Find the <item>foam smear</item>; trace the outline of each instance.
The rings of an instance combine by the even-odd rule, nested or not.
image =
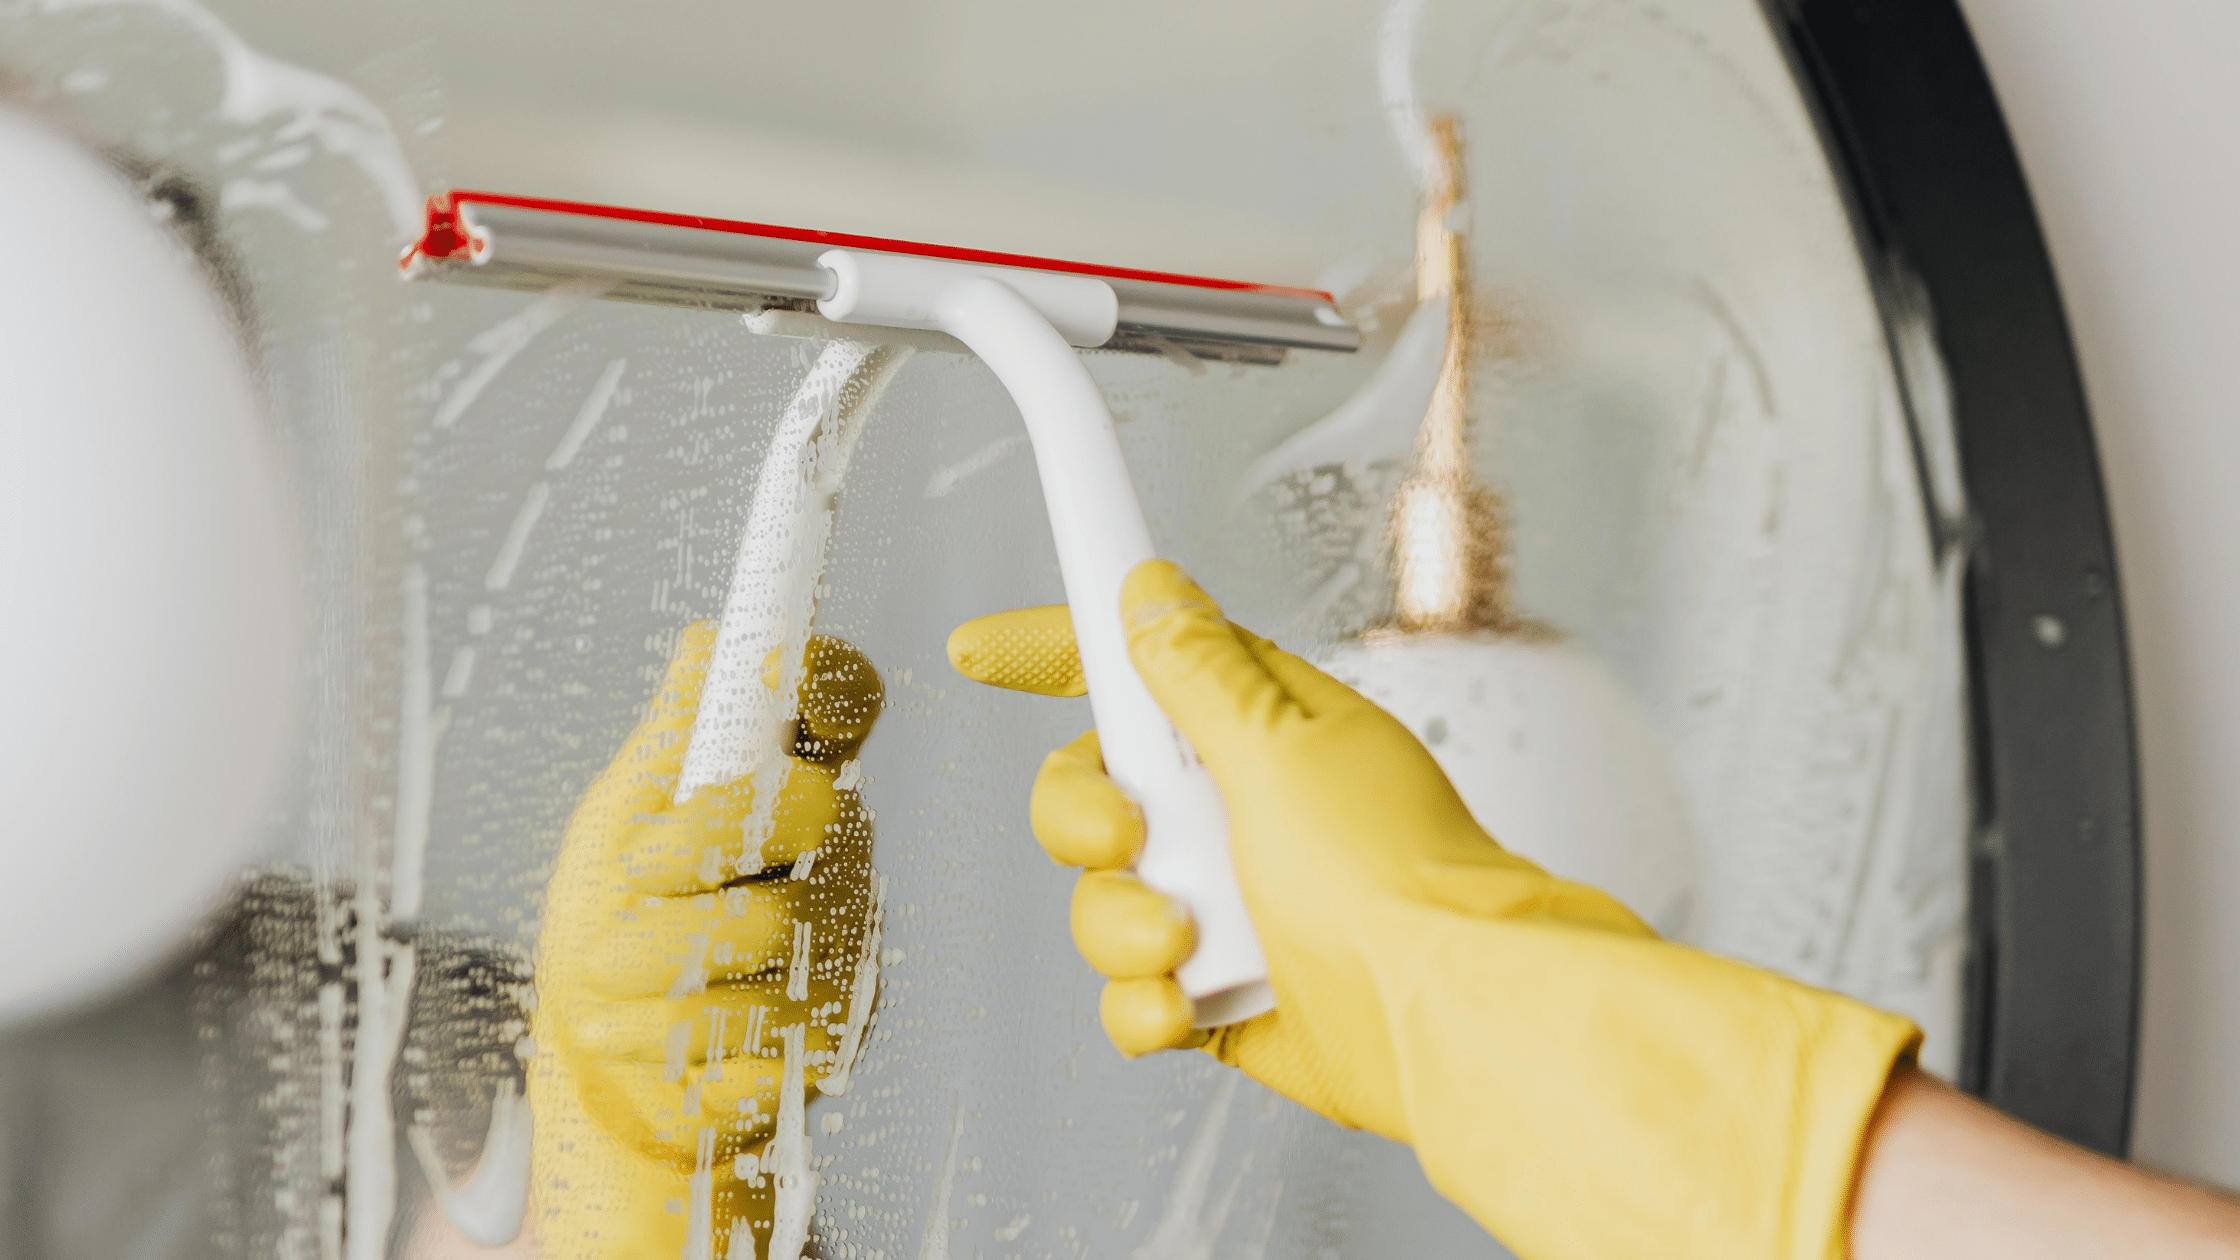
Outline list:
[[[527,1102],[519,1096],[514,1081],[501,1081],[493,1098],[491,1115],[479,1163],[464,1185],[453,1187],[428,1127],[416,1124],[407,1129],[407,1139],[443,1215],[467,1238],[485,1249],[504,1246],[518,1236],[524,1219],[530,1167],[531,1115]]]
[[[403,913],[417,915],[436,743],[442,732],[442,712],[431,708],[427,582],[421,566],[408,566],[401,589],[405,676],[400,716],[398,797],[389,871],[381,871],[377,846],[363,843],[358,847],[354,934],[358,1021],[347,1114],[343,1239],[348,1260],[381,1260],[396,1206],[394,1116],[388,1090],[408,1017],[416,962],[416,946],[390,935],[391,914],[402,900]],[[381,899],[386,874],[390,901]]]
[[[452,427],[505,367],[542,333],[578,307],[605,292],[611,285],[598,279],[575,279],[554,287],[512,315],[476,335],[467,347],[481,358],[440,403],[433,416],[432,425],[439,429]]]
[[[997,439],[986,444],[962,460],[935,469],[929,477],[922,495],[928,499],[945,497],[962,481],[997,465],[1012,453],[1026,447],[1029,440],[1027,434],[1021,433]]]
[[[415,946],[386,938],[378,895],[378,873],[368,845],[361,849],[354,938],[359,993],[355,1069],[349,1089],[349,1118],[345,1142],[347,1191],[344,1210],[344,1243],[346,1260],[383,1260],[396,1205],[394,1113],[388,1089],[401,1044],[416,967]]]
[[[179,19],[220,56],[225,86],[218,111],[225,122],[253,127],[279,115],[284,121],[260,147],[275,149],[314,140],[328,153],[353,162],[374,186],[400,243],[415,234],[420,216],[420,188],[384,113],[360,93],[338,80],[269,56],[250,46],[197,0],[37,0],[39,12],[58,13],[135,4]],[[299,226],[317,230],[299,218]]]
[[[803,652],[813,624],[817,591],[824,572],[837,492],[865,418],[911,351],[908,347],[839,341],[827,343],[785,408],[758,475],[701,701],[676,790],[680,804],[704,786],[731,782],[750,774],[773,784],[782,767],[796,713]],[[758,792],[747,827],[742,872],[760,869],[760,841],[767,835],[777,792]],[[778,654],[774,688],[763,677],[774,652]]]
[[[702,787],[750,777],[769,788],[757,792],[744,828],[740,872],[760,871],[791,744],[806,645],[812,630],[839,490],[863,424],[913,347],[906,345],[827,341],[783,412],[760,469],[675,797],[681,804]],[[783,1028],[784,1062],[774,1134],[759,1160],[759,1170],[774,1179],[772,1229],[764,1260],[798,1260],[808,1240],[820,1177],[813,1170],[805,1107],[806,1025]],[[837,1064],[819,1083],[825,1093],[843,1094],[876,996],[883,879],[874,873],[871,906]],[[799,922],[787,990],[789,1000],[805,1001],[813,924]],[[710,1207],[695,1199],[690,1258],[696,1260],[712,1251]],[[753,1235],[744,1221],[735,1223],[726,1244],[726,1260],[753,1260]],[[749,1044],[759,1044],[759,1009]]]
[[[380,1260],[395,1205],[395,1136],[388,1092],[410,994],[416,954],[410,944],[390,939],[389,908],[380,901],[381,869],[372,844],[361,844],[357,864],[356,925],[358,1016],[352,1084],[343,1085],[339,1028],[343,1013],[340,987],[321,986],[323,1170],[347,1182],[347,1196],[328,1195],[320,1207],[321,1253],[331,1260],[345,1252],[354,1260]],[[420,186],[384,113],[369,100],[341,81],[266,55],[248,44],[198,0],[32,0],[34,12],[60,14],[137,6],[165,14],[184,25],[220,59],[224,85],[217,113],[224,122],[248,129],[279,119],[270,133],[220,150],[220,161],[237,164],[265,151],[261,171],[279,169],[273,158],[308,141],[352,163],[374,187],[398,243],[410,238],[420,223]],[[425,690],[417,676],[407,678],[407,738],[400,770],[399,840],[392,847],[391,880],[415,903],[424,826],[420,803],[439,727],[425,707]],[[220,201],[234,208],[257,206],[277,210],[305,231],[324,230],[328,219],[277,182],[235,178],[225,185]]]
[[[419,917],[423,896],[425,855],[429,836],[438,745],[449,723],[448,709],[435,706],[432,679],[427,576],[421,564],[408,565],[402,585],[403,618],[402,687],[399,722],[397,786],[387,916],[391,922],[412,922]]]
[[[1376,50],[1376,70],[1381,102],[1389,125],[1419,187],[1428,187],[1438,178],[1439,160],[1430,143],[1416,80],[1414,61],[1424,5],[1423,0],[1394,0],[1387,7],[1380,25]]]
[[[1244,478],[1243,493],[1251,493],[1295,471],[1325,465],[1403,457],[1411,451],[1431,400],[1445,359],[1448,325],[1448,297],[1438,296],[1418,303],[1381,363],[1358,390],[1330,414],[1292,436],[1252,464]]]
[[[1144,1245],[1131,1251],[1133,1260],[1211,1260],[1246,1171],[1241,1166],[1217,1197],[1212,1194],[1213,1174],[1240,1077],[1235,1072],[1225,1072],[1176,1171],[1164,1212]]]
[[[763,1170],[774,1179],[775,1188],[772,1231],[765,1260],[800,1260],[814,1213],[819,1176],[811,1167],[812,1144],[805,1123],[805,1025],[796,1024],[780,1030],[784,1046],[783,1072],[775,1134],[762,1157]]]
[[[1294,472],[1326,465],[1403,458],[1413,450],[1444,363],[1449,325],[1447,296],[1421,300],[1372,376],[1336,410],[1288,439],[1248,468],[1241,491],[1246,496]],[[1375,59],[1380,95],[1388,126],[1419,191],[1429,193],[1442,182],[1441,162],[1430,139],[1416,69],[1424,0],[1391,0],[1380,23]],[[1541,5],[1519,2],[1504,19],[1482,61],[1491,65],[1503,57]]]
[[[833,1070],[819,1080],[819,1091],[827,1096],[838,1097],[844,1095],[849,1087],[853,1064],[860,1051],[861,1045],[877,995],[886,880],[883,874],[873,872],[870,893],[872,900],[853,978],[846,1021]]]

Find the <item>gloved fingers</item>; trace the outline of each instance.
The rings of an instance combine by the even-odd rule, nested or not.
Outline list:
[[[771,1137],[785,1069],[783,1028],[763,1025],[764,1043],[761,1055],[742,1054],[736,1046],[726,1057],[682,1064],[625,1059],[584,1060],[572,1065],[576,1088],[586,1111],[601,1127],[638,1152],[684,1173],[693,1169],[700,1130],[713,1126],[717,1132],[717,1159],[725,1162]],[[821,1062],[833,1054],[837,1040],[817,1025],[805,1028],[803,1062],[795,1065],[803,1074],[805,1091],[813,1091],[827,1069]]]
[[[811,969],[853,964],[870,912],[870,873],[867,863],[844,863],[799,879],[788,876],[732,885],[716,891],[675,898],[634,894],[616,901],[609,920],[582,933],[571,968],[587,992],[615,1000],[686,993],[701,985],[736,985],[775,977],[782,982],[797,965]]]
[[[579,832],[610,837],[612,868],[630,890],[661,895],[688,895],[709,892],[742,878],[771,877],[794,867],[803,854],[840,838],[867,844],[868,823],[855,792],[836,789],[837,766],[788,759],[776,803],[767,821],[755,818],[753,803],[759,785],[750,778],[703,789],[683,804],[668,804],[619,819],[587,802],[570,824],[571,845]],[[761,843],[752,853],[746,849],[751,823]]]
[[[639,892],[668,895],[709,891],[736,876],[742,830],[752,812],[753,783],[744,781],[702,789],[682,805],[671,804],[664,788],[659,800],[639,803],[641,807],[618,813],[612,800],[588,796],[571,820],[566,848],[597,847],[605,852],[582,854],[585,859],[612,873],[620,886]]]
[[[773,878],[800,867],[802,856],[814,850],[820,855],[811,864],[843,847],[868,850],[870,826],[857,793],[835,788],[839,768],[832,765],[789,761],[784,788],[756,854],[742,854],[737,865],[740,876]]]
[[[799,728],[793,750],[794,756],[834,764],[844,762],[855,754],[869,734],[884,704],[883,684],[874,665],[858,648],[840,639],[821,635],[811,637],[805,651],[803,677],[799,694]]]
[[[1232,628],[1212,599],[1173,562],[1152,559],[1136,566],[1123,583],[1121,605],[1132,661],[1159,705],[1215,771],[1237,749],[1257,747],[1274,728],[1307,717],[1306,711]]]
[[[810,1062],[816,1064],[846,1020],[854,961],[851,953],[847,967],[812,967],[805,984],[795,987],[791,974],[775,974],[742,984],[718,985],[682,997],[654,996],[631,999],[597,999],[572,1001],[540,1023],[545,1035],[584,1072],[592,1065],[651,1065],[661,1069],[662,1079],[681,1081],[711,1063],[766,1060],[773,1066],[759,1072],[773,1077],[782,1028],[799,1023],[808,1027]]]
[[[1132,874],[1121,871],[1089,871],[1076,882],[1071,909],[1071,930],[1078,950],[1093,967],[1108,978],[1129,979],[1160,976],[1177,968],[1196,949],[1195,925],[1185,905],[1153,889]]]
[[[1034,783],[1030,799],[1030,823],[1035,836],[1055,862],[1097,870],[1119,869],[1133,864],[1146,834],[1141,811],[1104,771],[1098,735],[1093,729],[1047,756]]]
[[[1087,693],[1067,605],[1060,604],[997,613],[973,619],[954,629],[946,648],[952,665],[964,676],[989,685],[1053,697],[1078,697]]]
[[[679,721],[689,724],[697,712],[710,656],[718,636],[719,626],[715,620],[702,620],[688,625],[679,633],[665,670],[663,682],[648,704],[640,728],[664,729]],[[662,752],[668,754],[672,775],[681,765],[683,748],[667,748],[665,740]]]
[[[710,889],[736,877],[745,855],[737,841],[752,809],[757,785],[749,778],[705,788],[680,805],[672,799],[717,633],[716,622],[702,621],[686,628],[644,719],[589,792],[571,820],[567,848],[607,841],[609,859],[628,874],[631,887],[661,894]],[[822,845],[825,829],[840,818],[833,800],[844,795],[832,787],[839,766],[854,755],[874,724],[883,702],[883,687],[871,662],[851,644],[818,635],[805,648],[800,720],[774,823],[755,869],[794,862],[803,851]]]
[[[687,626],[680,634],[665,671],[664,680],[650,700],[639,723],[589,791],[579,812],[625,817],[667,807],[679,772],[706,676],[708,659],[717,635],[717,622],[704,620]]]
[[[1110,980],[1100,997],[1100,1017],[1108,1037],[1122,1054],[1131,1058],[1162,1050],[1188,1048],[1205,1043],[1205,1034],[1192,1027],[1193,1006],[1172,976]]]
[[[1370,703],[1359,692],[1305,660],[1248,630],[1231,622],[1232,632],[1308,716],[1317,717],[1340,711],[1362,707]]]

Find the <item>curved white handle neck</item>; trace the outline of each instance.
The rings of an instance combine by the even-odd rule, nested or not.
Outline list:
[[[1025,293],[1009,272],[930,260],[834,250],[821,261],[843,278],[838,293],[819,310],[836,320],[940,329],[966,344],[990,366],[1020,409],[1032,442],[1107,770],[1146,812],[1147,840],[1137,871],[1147,883],[1187,903],[1197,922],[1199,947],[1177,972],[1184,990],[1196,1001],[1200,1026],[1231,1022],[1272,1008],[1265,963],[1228,858],[1226,809],[1206,770],[1151,696],[1130,660],[1119,605],[1120,586],[1133,567],[1157,555],[1103,397],[1069,342],[1095,332],[1100,310],[1112,302],[1111,288],[1091,278],[1019,272],[1044,283]]]

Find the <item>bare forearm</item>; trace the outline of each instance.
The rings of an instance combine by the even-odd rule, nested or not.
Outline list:
[[[1893,1078],[1870,1132],[1852,1213],[1853,1260],[1987,1260],[2008,1256],[2047,1260],[2117,1255],[2240,1258],[2240,1205],[2209,1190],[2159,1177],[2056,1140],[1942,1085],[1916,1069],[1904,1068]]]

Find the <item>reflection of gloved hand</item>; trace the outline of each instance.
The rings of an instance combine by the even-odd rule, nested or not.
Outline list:
[[[712,622],[687,629],[645,718],[575,811],[548,892],[537,970],[536,1056],[532,1074],[540,1238],[546,1258],[678,1257],[697,1218],[712,1224],[712,1254],[724,1256],[733,1220],[768,1233],[772,1179],[733,1161],[763,1148],[773,1134],[786,1028],[804,1025],[808,1084],[840,1071],[868,1012],[851,1009],[850,993],[872,906],[869,818],[844,772],[877,716],[883,693],[870,661],[837,639],[811,640],[801,695],[801,721],[757,867],[742,872],[745,827],[754,822],[755,786],[746,780],[700,791],[682,806],[672,799],[716,631]]]
[[[1226,622],[1211,600],[1172,564],[1151,561],[1131,574],[1121,597],[1133,658],[1151,691],[1205,761],[1229,805],[1232,861],[1268,959],[1277,1010],[1215,1032],[1206,1049],[1277,1091],[1338,1121],[1412,1143],[1435,1184],[1526,1257],[1841,1257],[1854,1161],[1888,1073],[1918,1037],[1909,1021],[1732,961],[1661,941],[1613,899],[1507,854],[1477,826],[1431,757],[1399,722],[1304,661]],[[1091,867],[1076,888],[1072,924],[1082,953],[1110,978],[1103,1005],[1107,1033],[1128,1053],[1191,1043],[1186,1006],[1169,973],[1191,948],[1186,916],[1122,871],[1141,841],[1140,815],[1101,770],[1093,734],[1051,755],[1034,786],[1035,833],[1058,861]],[[1048,694],[1079,694],[1068,623],[1048,609],[979,618],[951,637],[951,658],[968,677]]]

